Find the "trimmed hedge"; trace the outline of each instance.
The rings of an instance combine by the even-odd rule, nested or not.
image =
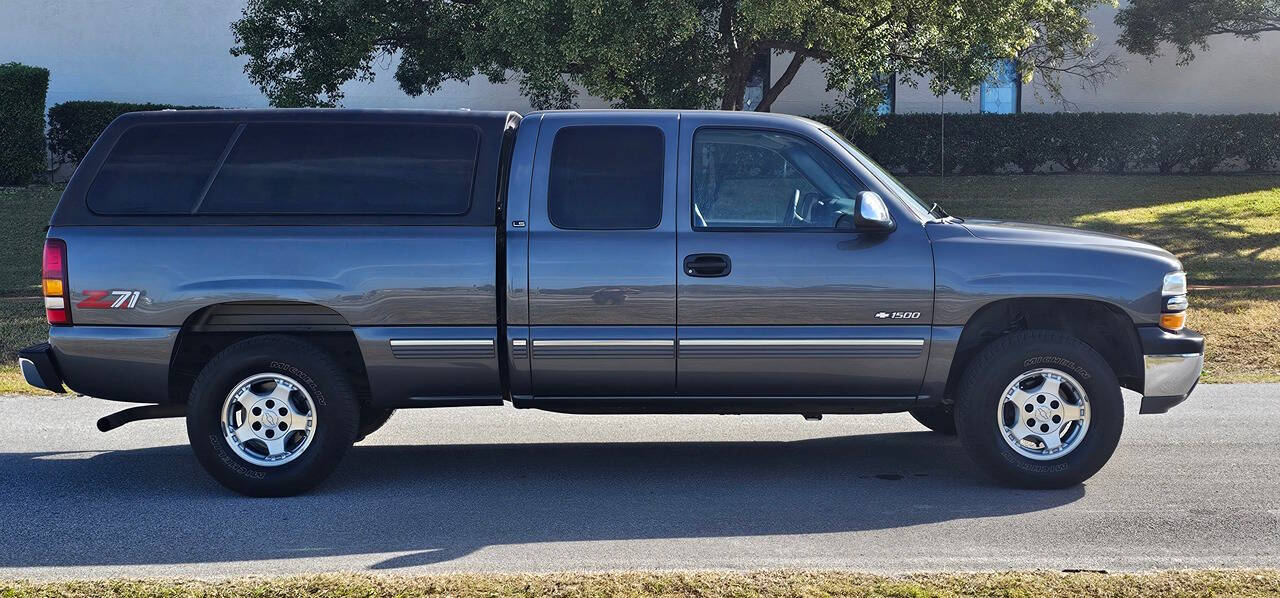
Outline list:
[[[1048,171],[1086,172],[1101,171],[1117,173],[1147,171],[1208,173],[1217,170],[1275,170],[1280,158],[1280,114],[1200,115],[1181,113],[1025,113],[1015,115],[947,114],[945,120],[946,173],[973,174]],[[871,134],[850,129],[839,131],[889,170],[914,174],[936,174],[942,172],[942,117],[937,114],[903,114],[882,116],[883,126]],[[836,126],[836,118],[828,115],[815,117]]]
[[[46,167],[46,156],[43,136],[44,130],[44,108],[48,91],[49,73],[47,69],[11,62],[0,65],[0,185],[25,185],[31,182],[36,174],[44,171]]]
[[[55,105],[49,109],[49,128],[48,135],[49,149],[56,163],[63,164],[77,164],[87,153],[96,139],[114,119],[127,112],[166,110],[213,109],[218,107],[208,106],[182,106],[165,104],[112,102],[108,101],[70,101]]]

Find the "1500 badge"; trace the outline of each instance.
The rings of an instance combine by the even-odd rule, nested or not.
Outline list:
[[[878,319],[917,319],[921,317],[921,312],[882,312],[884,311],[875,313],[874,317]]]
[[[88,309],[129,309],[134,308],[140,297],[142,291],[134,290],[85,290],[86,298],[77,304],[77,308]]]

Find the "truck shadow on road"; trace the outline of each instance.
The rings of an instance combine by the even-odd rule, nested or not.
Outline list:
[[[0,471],[11,475],[0,488],[0,567],[23,567],[192,563],[371,555],[362,561],[374,569],[393,569],[451,561],[487,546],[546,542],[803,534],[888,529],[1049,509],[1081,499],[1084,487],[1055,491],[1025,491],[995,486],[980,476],[955,439],[924,432],[856,435],[786,442],[550,443],[458,445],[356,446],[330,480],[309,495],[284,499],[251,499],[231,494],[207,478],[185,445],[95,453],[0,454]],[[408,554],[377,560],[389,551]]]

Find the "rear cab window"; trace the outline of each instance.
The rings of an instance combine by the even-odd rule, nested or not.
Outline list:
[[[551,154],[548,189],[548,218],[556,228],[575,230],[635,230],[656,228],[662,220],[664,141],[661,129],[651,126],[609,125],[577,125],[563,128],[556,135]]]

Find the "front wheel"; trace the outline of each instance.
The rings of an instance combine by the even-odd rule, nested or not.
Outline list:
[[[326,479],[355,440],[359,418],[357,402],[346,374],[324,350],[300,339],[284,336],[258,336],[234,344],[217,354],[198,375],[188,400],[187,433],[198,461],[219,482],[234,491],[253,496],[289,496],[305,491]]]
[[[962,442],[973,459],[996,478],[1014,485],[1032,488],[1061,488],[1079,484],[1096,473],[1110,458],[1118,443],[1123,425],[1123,401],[1117,377],[1104,359],[1093,349],[1078,339],[1051,331],[1022,331],[1000,338],[984,349],[968,366],[957,391],[956,424]]]

